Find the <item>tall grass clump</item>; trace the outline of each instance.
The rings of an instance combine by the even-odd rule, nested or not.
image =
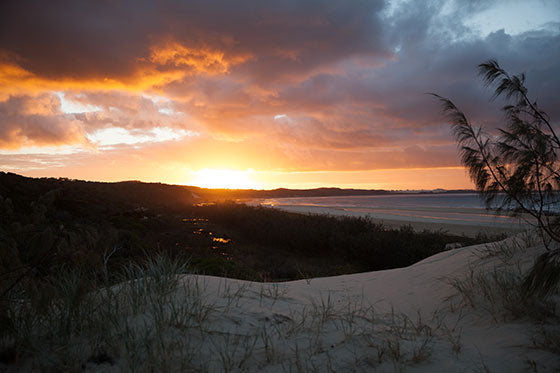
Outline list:
[[[0,343],[0,369],[7,367],[10,371],[76,371],[94,369],[138,372],[173,371],[233,372],[242,371],[344,371],[394,368],[401,369],[429,361],[434,341],[441,341],[445,336],[435,334],[440,327],[427,324],[420,315],[415,320],[393,311],[390,315],[380,314],[361,296],[339,297],[333,293],[323,294],[305,304],[290,303],[286,306],[288,288],[281,284],[259,284],[228,279],[206,283],[204,278],[191,274],[177,276],[189,270],[186,263],[159,256],[138,263],[126,265],[118,274],[107,273],[115,282],[96,277],[84,271],[61,271],[47,283],[35,286],[42,291],[33,291],[29,283],[22,283],[9,294],[9,300],[3,300]]]
[[[529,318],[540,321],[552,317],[556,317],[554,296],[559,293],[558,288],[551,290],[551,296],[545,297],[538,293],[528,294],[525,288],[525,280],[528,272],[531,268],[531,258],[540,256],[542,246],[534,245],[539,241],[534,235],[526,234],[510,238],[499,242],[483,245],[475,252],[476,260],[470,264],[470,270],[465,276],[447,279],[456,291],[454,299],[458,298],[461,305],[487,312],[497,322],[507,321],[522,318]],[[526,251],[531,251],[534,255],[526,256]]]
[[[467,308],[484,315],[489,315],[495,324],[505,323],[523,319],[531,322],[534,326],[533,335],[533,348],[559,353],[560,339],[560,316],[558,312],[558,303],[560,299],[560,292],[558,287],[549,288],[548,296],[542,296],[540,292],[527,293],[525,283],[528,271],[532,270],[532,258],[538,258],[544,249],[541,244],[536,245],[539,240],[537,234],[523,236],[519,235],[499,242],[485,245],[475,252],[476,258],[470,265],[470,269],[466,275],[446,279],[456,291],[448,300],[452,309],[456,309],[458,305],[461,310]]]
[[[142,262],[125,266],[115,278],[119,284],[112,284],[83,269],[61,269],[57,275],[41,281],[34,282],[29,279],[20,283],[10,291],[2,302],[0,333],[0,363],[7,364],[23,369],[28,368],[44,371],[77,371],[89,364],[114,364],[117,359],[122,359],[130,370],[135,371],[145,363],[166,365],[172,358],[165,353],[174,342],[168,339],[169,328],[175,328],[195,322],[209,312],[203,301],[199,299],[196,283],[182,281],[178,275],[187,271],[186,263],[158,255]],[[191,299],[181,304],[173,299],[178,293],[182,300]]]

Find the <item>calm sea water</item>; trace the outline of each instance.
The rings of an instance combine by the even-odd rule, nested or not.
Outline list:
[[[414,194],[365,196],[318,197],[283,198],[259,200],[261,205],[285,208],[294,211],[305,211],[321,213],[329,213],[370,216],[379,219],[454,224],[507,227],[513,224],[518,225],[520,220],[503,213],[499,214],[492,210],[487,210],[478,195],[473,193],[466,193],[462,194]]]

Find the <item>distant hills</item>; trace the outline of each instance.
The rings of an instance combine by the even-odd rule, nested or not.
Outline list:
[[[476,191],[467,189],[455,190],[445,190],[441,189],[431,190],[376,190],[358,189],[326,188],[304,189],[290,189],[282,188],[270,190],[241,190],[219,189],[210,189],[188,186],[187,188],[196,195],[206,199],[231,199],[274,198],[314,197],[345,196],[387,195],[396,194],[445,194],[468,193],[473,193]]]
[[[84,207],[98,209],[99,213],[139,207],[160,208],[178,208],[190,205],[195,201],[191,189],[181,186],[156,183],[146,183],[135,181],[113,182],[94,182],[61,178],[31,178],[11,173],[0,172],[0,197],[9,198],[14,205],[27,206],[33,200],[47,205],[54,202],[66,204],[72,204],[75,208]]]
[[[39,197],[51,190],[59,189],[72,196],[78,201],[82,199],[98,199],[120,204],[138,204],[156,207],[167,207],[216,200],[240,200],[258,198],[278,198],[379,195],[398,194],[432,194],[471,193],[475,190],[462,189],[458,190],[445,190],[441,189],[431,190],[378,190],[330,188],[300,189],[290,189],[282,188],[270,190],[236,189],[211,189],[192,186],[171,185],[160,183],[150,183],[137,181],[107,182],[87,181],[64,178],[34,178],[26,177],[12,173],[0,172],[0,195],[12,197],[19,190],[22,195]]]

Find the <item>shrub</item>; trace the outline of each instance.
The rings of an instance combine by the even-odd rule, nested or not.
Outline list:
[[[484,132],[481,127],[475,127],[451,100],[433,93],[442,103],[443,111],[448,117],[460,148],[462,163],[466,166],[473,181],[489,207],[498,202],[500,208],[530,216],[537,226],[545,242],[550,239],[560,244],[560,216],[555,209],[560,201],[560,166],[558,162],[558,153],[560,149],[560,141],[547,114],[538,107],[537,102],[529,99],[525,85],[525,74],[511,75],[501,68],[494,59],[479,65],[479,73],[484,79],[486,86],[495,86],[493,98],[504,95],[508,103],[503,109],[505,116],[505,128],[499,128],[499,136],[493,136]],[[524,281],[526,291],[547,294],[560,282],[560,247],[552,248],[547,245],[548,252],[540,256]]]

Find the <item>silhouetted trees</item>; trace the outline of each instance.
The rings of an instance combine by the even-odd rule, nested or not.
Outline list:
[[[454,134],[460,148],[461,160],[466,167],[479,193],[483,196],[488,207],[495,206],[532,217],[543,237],[548,251],[538,258],[534,266],[525,279],[526,290],[532,292],[547,293],[557,285],[560,279],[560,217],[558,213],[560,181],[560,166],[558,162],[558,153],[560,149],[560,142],[549,116],[539,108],[537,102],[529,99],[525,81],[525,74],[511,75],[499,66],[498,61],[490,60],[479,65],[478,71],[486,86],[494,87],[493,99],[503,95],[508,104],[502,108],[505,115],[503,128],[499,128],[497,134],[491,134],[472,124],[464,113],[449,99],[433,94],[441,101],[443,110],[451,123]],[[556,242],[554,247],[548,244],[550,240]]]

